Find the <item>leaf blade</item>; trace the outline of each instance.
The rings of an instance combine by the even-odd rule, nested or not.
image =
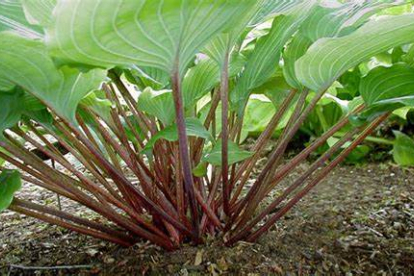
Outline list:
[[[371,21],[349,35],[337,38],[324,38],[319,40],[312,45],[304,56],[297,61],[295,67],[296,75],[302,84],[315,91],[326,90],[333,82],[336,79],[346,71],[357,65],[370,57],[397,46],[409,43],[414,41],[414,14],[389,17],[376,21]]]
[[[54,54],[75,63],[79,62],[91,65],[107,67],[120,66],[143,66],[154,67],[170,73],[177,68],[182,76],[185,70],[197,51],[211,38],[236,22],[257,3],[252,0],[233,1],[225,0],[200,0],[188,1],[184,0],[154,1],[139,0],[135,1],[110,0],[104,1],[88,1],[70,0],[59,2],[54,11],[55,22],[47,30],[48,41]],[[99,20],[102,18],[109,18],[112,20]],[[86,29],[82,26],[92,26]]]
[[[396,137],[395,144],[394,142],[393,156],[396,163],[402,166],[414,166],[414,140],[405,134],[397,131],[394,132],[394,133]]]
[[[14,170],[4,170],[0,175],[0,213],[9,207],[13,200],[14,195],[17,191],[21,189],[22,185],[21,181],[20,174],[18,171]]]

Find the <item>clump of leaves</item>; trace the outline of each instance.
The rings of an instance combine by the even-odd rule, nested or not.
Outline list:
[[[359,91],[363,100],[352,105],[312,143],[287,163],[281,163],[288,144],[318,104],[326,99],[327,91],[338,78],[372,57],[390,49],[414,42],[414,15],[408,12],[379,18],[374,15],[389,7],[407,5],[401,1],[376,1],[328,5],[322,1],[216,0],[123,1],[119,0],[93,1],[66,0],[10,1],[0,0],[0,134],[0,157],[3,161],[0,188],[0,206],[85,234],[128,246],[143,238],[172,251],[188,240],[200,244],[208,234],[221,237],[228,246],[242,240],[254,241],[287,212],[355,149],[394,109],[413,104],[411,59],[390,67],[371,70],[363,79]],[[13,197],[20,184],[19,174],[9,168],[16,168],[24,181],[40,186],[87,207],[103,218],[100,222],[79,217],[59,209]],[[339,131],[346,133],[275,199],[261,210],[260,202],[304,160]],[[263,94],[272,113],[250,152],[239,147],[247,128],[245,120],[257,120],[253,94]],[[281,133],[260,173],[253,178],[252,171],[276,129]],[[55,162],[66,170],[54,169]]]

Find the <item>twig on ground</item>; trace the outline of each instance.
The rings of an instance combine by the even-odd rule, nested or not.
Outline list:
[[[76,265],[52,266],[47,267],[37,266],[27,266],[11,264],[9,266],[9,274],[13,269],[28,270],[63,270],[82,269],[90,269],[94,267],[93,265]]]

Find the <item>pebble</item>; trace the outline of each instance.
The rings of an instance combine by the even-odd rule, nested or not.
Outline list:
[[[394,222],[393,227],[394,229],[398,230],[402,230],[403,226],[402,224],[398,222]]]
[[[107,264],[111,264],[115,262],[115,259],[111,257],[106,257],[104,260],[105,263]]]

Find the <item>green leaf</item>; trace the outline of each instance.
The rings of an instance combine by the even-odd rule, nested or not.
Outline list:
[[[218,63],[211,59],[206,58],[202,60],[195,66],[189,69],[187,74],[182,84],[183,92],[184,104],[186,108],[190,108],[194,106],[206,93],[210,91],[219,84],[220,80],[221,71]],[[229,78],[233,77],[241,71],[243,67],[245,62],[245,58],[241,55],[233,56],[229,65]]]
[[[414,67],[414,43],[409,49],[407,53],[407,54],[402,57],[404,62],[411,66],[412,67]]]
[[[138,86],[140,90],[144,90],[145,88],[150,87],[156,90],[161,90],[167,87],[170,81],[170,77],[168,73],[159,69],[155,68],[147,67],[142,68],[133,68],[129,70],[125,70],[125,76],[128,81]]]
[[[254,153],[244,150],[240,149],[235,143],[229,140],[228,143],[228,154],[229,158],[228,163],[230,165],[240,162],[252,156],[253,154]],[[221,166],[222,158],[222,142],[220,139],[214,146],[212,150],[202,158],[202,160],[216,166]]]
[[[296,6],[301,5],[306,2],[316,2],[313,0],[305,0],[285,1],[266,0],[261,3],[260,7],[249,24],[254,26],[264,22],[268,20],[277,15],[289,13],[292,10],[296,8]]]
[[[367,156],[372,150],[372,148],[367,145],[358,145],[347,157],[345,162],[349,164],[356,164],[361,163],[365,160],[367,160]]]
[[[362,75],[361,72],[357,66],[354,70],[350,70],[344,73],[338,80],[338,82],[343,86],[337,88],[337,96],[342,99],[345,100],[351,100],[358,95],[359,95],[359,88]]]
[[[387,111],[392,111],[405,106],[414,106],[414,69],[404,64],[396,64],[391,67],[378,67],[374,69],[366,76],[361,80],[360,87],[360,93],[367,106],[367,110],[363,113],[362,117],[369,117]]]
[[[404,107],[393,111],[393,114],[404,120],[407,120],[407,116],[409,112],[413,110],[413,107]]]
[[[244,39],[252,28],[248,27],[249,23],[255,16],[263,4],[266,0],[264,1],[259,1],[251,8],[249,12],[242,15],[240,15],[240,19],[233,25],[222,33],[216,36],[208,42],[204,48],[201,52],[204,53],[212,59],[216,61],[221,71],[228,56],[231,61],[234,56],[238,57],[238,53],[244,41]]]
[[[8,208],[12,202],[13,200],[14,195],[21,187],[22,186],[20,174],[18,171],[14,170],[4,170],[0,175],[0,212],[1,212]]]
[[[220,69],[218,63],[211,59],[205,59],[200,61],[197,65],[189,69],[185,79],[183,81],[183,93],[184,105],[187,107],[191,107],[202,97],[209,91],[215,87],[219,83],[220,79]]]
[[[1,158],[0,159],[0,166],[3,166],[5,164],[5,160]],[[0,152],[5,153],[3,154],[8,154],[7,151],[6,151],[2,148],[0,146]]]
[[[53,129],[56,133],[60,133],[60,131],[53,125],[54,119],[53,115],[46,109],[41,109],[43,110],[27,111],[24,112],[26,116],[23,118],[26,119],[33,120],[41,124],[50,129]]]
[[[366,145],[358,145],[348,156],[345,161],[346,163],[351,164],[357,164],[363,162],[364,160],[367,156],[372,150],[372,148]],[[333,137],[330,137],[327,141],[326,145],[330,148],[332,147],[341,139]],[[346,142],[341,148],[345,149],[346,148],[352,143],[350,142]],[[322,151],[325,152],[326,149]]]
[[[55,6],[56,6],[57,0],[35,0],[37,1],[29,0],[19,0],[22,4],[27,20],[30,24],[44,26],[49,26],[52,22],[52,13]]]
[[[42,29],[36,26],[31,25],[26,18],[23,8],[21,4],[21,0],[0,0],[0,31],[12,31],[22,36],[30,38],[40,38],[44,35]],[[31,1],[36,3],[39,1]]]
[[[248,99],[251,90],[261,85],[268,80],[268,78],[275,74],[278,67],[282,51],[284,46],[291,37],[298,29],[301,24],[307,17],[311,11],[314,5],[314,1],[309,1],[297,6],[289,14],[277,16],[274,20],[269,34],[259,39],[246,65],[245,69],[231,94],[231,98],[235,109],[240,113],[241,113]]]
[[[284,54],[284,71],[286,79],[291,86],[300,89],[302,88],[302,84],[297,80],[295,70],[295,64],[298,59],[304,55],[311,44],[320,38],[327,37],[343,36],[351,32],[364,23],[367,18],[387,7],[404,4],[403,1],[386,0],[384,1],[361,1],[359,2],[351,1],[343,3],[327,2],[323,3],[315,8],[311,14],[301,26],[300,30],[295,36],[292,41],[287,47]]]
[[[412,42],[414,41],[414,14],[389,17],[377,20],[372,20],[349,35],[338,38],[325,38],[319,40],[311,46],[306,54],[297,61],[295,68],[296,74],[298,78],[304,85],[313,90],[317,91],[326,89],[342,74],[368,58],[394,47]]]
[[[40,94],[38,98],[43,98],[45,102],[50,102],[53,107],[56,108],[57,113],[75,121],[75,115],[77,107],[80,101],[92,90],[98,88],[106,76],[106,72],[102,70],[92,70],[86,73],[79,72],[77,69],[66,67],[60,68],[62,78],[60,82],[61,88],[56,87],[51,91],[55,91],[48,94],[44,93]]]
[[[68,67],[63,67],[58,70],[49,56],[47,51],[41,41],[27,39],[12,33],[4,32],[0,34],[0,72],[0,79],[4,79],[21,87],[34,96],[46,104],[58,114],[76,123],[75,112],[79,101],[92,90],[97,88],[104,79],[107,73],[103,70],[97,69],[84,73]]]
[[[114,123],[111,114],[112,107],[113,103],[104,97],[100,95],[102,91],[101,90],[97,90],[88,94],[88,95],[81,100],[80,105],[89,108],[95,112],[102,118],[106,121],[105,122],[113,125]],[[79,108],[77,113],[81,113],[83,117],[85,114],[84,112],[80,112]],[[93,118],[89,118],[93,120],[88,120],[88,122],[94,122]]]
[[[391,7],[383,9],[382,10],[382,11],[377,14],[379,15],[399,15],[403,14],[412,13],[413,3],[413,1],[411,0],[398,0],[396,1],[394,0],[397,3],[398,3],[395,7]],[[390,0],[388,1],[394,1],[392,0]]]
[[[193,170],[193,172],[192,170],[194,176],[198,177],[202,177],[206,175],[207,175],[207,165],[209,165],[205,162],[202,162],[196,166]]]
[[[301,33],[307,36],[313,42],[320,38],[327,37],[341,36],[347,34],[361,25],[368,18],[378,12],[379,12],[388,7],[396,6],[405,4],[405,1],[395,0],[383,0],[381,1],[347,1],[344,3],[340,3],[332,1],[330,3],[327,1],[316,8],[316,9],[303,25],[301,29]]]
[[[68,0],[59,2],[53,12],[55,21],[47,31],[49,44],[53,50],[54,54],[69,61],[103,67],[123,66],[154,67],[170,73],[177,69],[182,77],[186,68],[200,48],[215,35],[234,25],[257,4],[256,0],[241,0],[237,1],[221,0],[176,0],[148,1],[144,0],[128,1],[115,0],[93,1]]]
[[[231,45],[232,42],[229,34],[221,34],[212,39],[204,48],[202,51],[204,53],[213,60],[216,61],[217,65],[221,68],[225,59],[225,54],[226,56],[227,51],[230,51],[230,48],[235,45]]]
[[[0,91],[8,91],[12,90],[15,86],[12,82],[6,81],[8,80],[2,79],[0,77]]]
[[[157,141],[161,139],[164,139],[171,142],[178,141],[178,133],[176,124],[175,124],[162,130],[157,133],[149,140],[144,149],[143,152],[147,154],[154,146]],[[187,136],[199,137],[212,142],[213,139],[210,133],[206,130],[204,126],[199,119],[195,118],[186,118],[186,128]]]
[[[270,100],[265,97],[261,95],[252,95],[247,104],[246,109],[244,116],[243,127],[243,131],[251,134],[260,133],[264,131],[267,126],[274,115],[276,110],[274,104]],[[283,128],[287,122],[284,118],[278,126],[276,130]]]
[[[37,111],[45,109],[46,107],[39,99],[30,94],[26,93],[24,93],[22,101],[23,106],[24,105],[23,109],[26,111]]]
[[[263,94],[270,99],[276,108],[279,108],[284,100],[288,95],[292,89],[286,81],[283,75],[279,70],[276,74],[263,84],[252,91],[252,95],[250,98],[256,94]]]
[[[295,70],[295,64],[298,59],[304,55],[309,47],[313,43],[308,38],[300,33],[297,33],[293,38],[289,45],[288,44],[283,54],[284,63],[283,70],[284,75],[287,83],[294,88],[301,89],[303,85],[299,81],[296,77]]]
[[[396,137],[396,139],[394,143],[393,156],[395,161],[398,165],[405,166],[414,166],[414,140],[405,134],[401,133],[402,132],[395,131],[394,133]]]
[[[22,115],[25,115],[31,117],[36,120],[36,116],[34,115],[41,111],[46,110],[46,106],[39,100],[30,94],[25,92],[19,88],[15,88],[14,90],[6,92],[0,92],[0,102],[5,105],[0,109],[0,139],[2,134],[1,134],[4,130],[13,126],[21,119]]]
[[[168,126],[174,122],[175,116],[175,111],[173,99],[171,90],[167,90],[155,91],[148,87],[141,93],[138,99],[138,103],[137,105],[138,109],[158,118],[165,125],[163,126]]]
[[[22,105],[22,93],[16,91],[11,92],[0,92],[0,101],[1,105],[0,112],[0,139],[3,139],[3,131],[15,125],[20,119],[23,113],[23,109],[24,105]]]

